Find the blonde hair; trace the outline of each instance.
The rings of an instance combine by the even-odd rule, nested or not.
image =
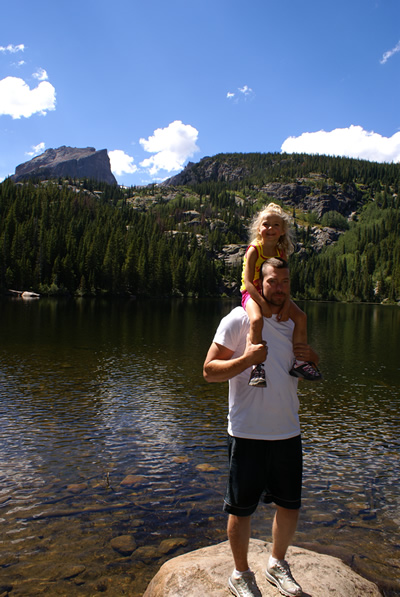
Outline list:
[[[288,257],[294,250],[293,239],[292,241],[291,219],[289,215],[283,211],[283,210],[278,204],[270,203],[254,216],[249,228],[250,244],[261,240],[261,236],[259,232],[259,229],[263,221],[267,216],[272,215],[278,216],[282,219],[283,233],[279,239],[276,247],[283,252]]]

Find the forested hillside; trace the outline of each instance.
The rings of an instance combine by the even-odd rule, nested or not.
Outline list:
[[[179,175],[161,186],[123,188],[78,180],[33,181],[15,184],[9,178],[0,184],[0,289],[4,294],[8,289],[31,290],[45,294],[168,296],[216,296],[225,294],[238,296],[241,254],[234,260],[226,258],[228,251],[243,250],[248,241],[247,226],[252,215],[270,201],[278,202],[292,216],[297,246],[291,261],[293,294],[299,298],[379,302],[400,300],[400,229],[399,216],[400,166],[347,159],[300,155],[264,154],[222,154],[190,165]]]

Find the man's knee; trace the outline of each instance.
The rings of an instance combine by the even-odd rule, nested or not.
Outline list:
[[[276,505],[276,509],[280,511],[286,512],[290,514],[290,513],[294,513],[298,515],[300,511],[300,508],[290,508],[279,505]]]
[[[300,512],[300,508],[295,509],[287,508],[286,508],[282,506],[277,506],[276,509],[277,509],[276,514],[278,519],[296,522],[298,520]]]

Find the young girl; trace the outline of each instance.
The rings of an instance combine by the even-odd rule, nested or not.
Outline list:
[[[276,204],[270,203],[254,218],[250,228],[250,238],[253,239],[246,251],[243,264],[241,292],[242,296],[242,305],[245,309],[250,319],[250,339],[252,343],[257,344],[262,343],[263,317],[271,317],[272,313],[268,305],[260,293],[259,274],[262,263],[269,257],[280,257],[286,260],[294,249],[291,237],[289,216]],[[293,335],[293,344],[300,343],[307,344],[307,315],[288,298],[283,307],[279,319],[284,322],[290,318],[295,324]],[[292,369],[288,372],[293,376],[315,381],[322,378],[321,374],[313,363],[295,360]],[[253,368],[248,385],[266,387],[265,372],[263,362]]]

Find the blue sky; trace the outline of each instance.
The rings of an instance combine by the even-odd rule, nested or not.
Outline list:
[[[107,148],[114,173],[120,185],[138,185],[158,182],[182,170],[186,163],[223,152],[303,152],[350,156],[379,161],[400,162],[400,0],[337,0],[331,3],[318,0],[250,0],[246,2],[235,0],[113,0],[48,1],[15,0],[3,3],[0,42],[0,180],[15,172],[15,167],[48,149],[62,146]]]

